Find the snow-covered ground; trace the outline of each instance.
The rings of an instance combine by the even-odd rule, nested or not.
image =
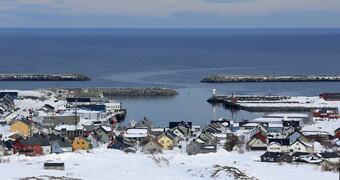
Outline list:
[[[329,120],[318,121],[314,121],[312,124],[302,127],[302,131],[308,132],[306,131],[315,132],[323,132],[327,133],[331,135],[334,135],[334,131],[338,128],[340,127],[340,119],[327,119]]]
[[[218,153],[204,154],[194,156],[182,155],[179,150],[171,151],[167,151],[162,154],[156,156],[164,156],[169,162],[168,166],[164,161],[159,167],[149,155],[139,153],[135,154],[129,154],[116,150],[111,150],[101,146],[100,148],[91,150],[89,153],[83,152],[58,154],[60,155],[53,154],[37,157],[29,157],[14,155],[4,158],[9,158],[9,162],[0,164],[1,179],[15,179],[27,177],[47,175],[54,176],[64,176],[73,178],[103,180],[108,179],[112,180],[117,179],[121,180],[154,179],[170,180],[205,179],[235,179],[222,172],[219,177],[210,177],[214,170],[213,166],[216,165],[236,167],[248,175],[263,180],[287,180],[300,180],[304,179],[317,180],[332,180],[338,178],[338,174],[331,172],[322,172],[318,166],[303,164],[305,165],[289,164],[265,163],[259,162],[259,156],[264,152],[246,152],[245,154],[231,153],[219,149]],[[59,162],[65,162],[65,171],[51,170],[43,170],[43,163],[48,161]]]

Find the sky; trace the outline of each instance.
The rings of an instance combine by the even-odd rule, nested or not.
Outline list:
[[[340,0],[0,0],[0,27],[48,28],[340,28]]]

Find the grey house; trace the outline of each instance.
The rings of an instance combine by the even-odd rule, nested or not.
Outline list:
[[[161,153],[162,151],[162,147],[158,142],[151,140],[153,141],[150,141],[144,145],[142,147],[142,152],[147,153],[152,153],[150,154],[157,153]]]
[[[111,131],[109,131],[102,126],[98,128],[94,131],[94,132],[100,143],[108,143],[110,141]]]
[[[217,148],[216,144],[203,144],[199,143],[196,141],[192,141],[191,143],[187,145],[186,150],[187,154],[190,155],[202,154],[209,153],[215,153],[217,152]]]
[[[59,137],[57,138],[52,141],[51,142],[52,149],[52,153],[56,153],[57,154],[67,152],[72,152],[72,145],[70,140],[64,137]]]

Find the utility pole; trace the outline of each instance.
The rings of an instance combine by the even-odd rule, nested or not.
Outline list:
[[[75,120],[74,118],[75,122],[75,133],[76,131],[78,135],[79,134],[77,130],[77,106],[78,98],[76,95],[75,102],[75,118],[74,116]]]

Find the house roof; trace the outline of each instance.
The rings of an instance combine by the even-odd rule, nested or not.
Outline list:
[[[61,125],[57,125],[55,128],[55,130],[60,131],[63,129],[65,129],[69,131],[82,130],[85,128],[81,125],[71,125],[59,124]]]
[[[296,141],[298,141],[296,140],[302,136],[302,134],[296,131],[294,132],[287,137],[289,140],[291,144],[295,142]]]
[[[178,122],[169,122],[169,129],[175,128],[176,127],[180,125],[182,125],[189,128],[190,130],[192,127],[192,122],[187,122],[182,121]]]
[[[36,138],[37,140],[38,141],[39,141],[41,146],[49,146],[51,145],[48,139],[48,136],[44,134],[35,134],[30,138]]]
[[[279,152],[267,152],[269,151],[266,152],[260,156],[262,157],[266,157],[275,158],[273,159],[279,158],[285,155],[289,155],[288,154]]]
[[[251,139],[257,138],[258,139],[262,141],[263,143],[267,143],[267,137],[259,132],[258,132],[255,134],[254,135]]]
[[[178,136],[171,131],[172,130],[167,130],[165,133],[166,136],[173,140]]]
[[[290,145],[289,139],[275,138],[270,138],[268,139],[269,143],[271,143],[275,142],[280,144],[281,145],[287,146]]]
[[[90,98],[66,98],[66,101],[69,102],[92,102]]]
[[[107,132],[111,132],[112,130],[112,128],[108,126],[101,126],[102,129]]]
[[[83,126],[85,131],[92,131],[96,129],[96,127],[95,126],[91,124],[92,125],[84,125],[83,123],[82,127]]]
[[[303,152],[295,152],[290,156],[296,157],[308,155],[311,155],[311,153]]]
[[[320,156],[327,159],[332,158],[340,158],[340,155],[338,153],[334,152],[323,152],[325,153],[321,153],[317,154],[320,155]]]
[[[71,147],[72,145],[70,140],[65,137],[63,137],[58,139],[57,140],[57,141],[61,148],[62,146],[62,148],[65,147]]]

